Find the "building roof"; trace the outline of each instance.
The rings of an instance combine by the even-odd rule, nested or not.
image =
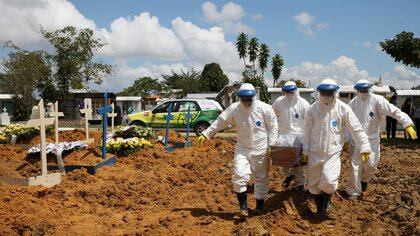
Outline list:
[[[314,88],[298,88],[299,93],[311,93],[315,91]],[[282,93],[282,88],[279,88],[275,87],[277,88],[268,88],[268,93]]]
[[[188,95],[184,98],[191,99],[214,99],[216,98],[218,94],[216,93],[200,93],[198,94],[186,94]]]
[[[398,96],[420,96],[420,90],[396,90],[397,97]]]
[[[391,91],[388,85],[376,86],[375,84],[372,88],[373,92],[376,93],[391,93]],[[356,93],[356,90],[354,89],[354,85],[340,85],[339,92],[340,93]]]
[[[116,99],[116,101],[140,101],[143,99],[139,96],[117,96]]]

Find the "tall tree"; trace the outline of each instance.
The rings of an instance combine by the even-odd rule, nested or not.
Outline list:
[[[253,64],[254,76],[256,76],[256,69],[255,62],[258,56],[259,48],[258,38],[254,37],[250,39],[248,47],[248,53],[250,62],[254,63]]]
[[[157,80],[150,77],[141,77],[134,81],[133,85],[126,88],[121,92],[117,94],[123,96],[140,96],[144,98],[152,95],[152,94],[161,92],[165,87],[165,85]]]
[[[182,89],[181,96],[185,96],[189,93],[197,93],[208,90],[208,89],[203,87],[200,80],[201,75],[200,77],[201,72],[199,71],[195,71],[194,69],[190,69],[192,70],[186,72],[182,70],[181,69],[181,73],[177,73],[173,71],[172,70],[172,74],[168,75],[162,75],[163,79],[165,85],[172,89]]]
[[[287,81],[294,81],[296,84],[298,88],[304,88],[306,87],[306,83],[303,81],[299,79],[296,79],[292,78],[288,80],[282,80],[277,83],[277,87],[283,87],[284,85]]]
[[[395,62],[401,62],[406,65],[418,68],[420,68],[420,38],[414,37],[414,33],[408,32],[403,31],[395,36],[394,39],[387,39],[383,42],[380,42],[380,46],[382,47],[382,51],[384,51],[388,54],[393,58],[394,58]]]
[[[244,83],[251,83],[259,92],[259,96],[260,100],[264,102],[269,103],[270,99],[270,97],[268,93],[268,89],[263,78],[259,76],[255,76],[254,73],[254,72],[251,66],[246,66],[246,68],[243,72],[242,74]]]
[[[273,86],[274,88],[276,83],[280,77],[282,71],[282,67],[284,63],[282,56],[279,54],[275,54],[275,55],[272,59],[272,68],[273,82]]]
[[[238,34],[236,45],[240,60],[241,58],[243,59],[244,67],[246,67],[246,61],[248,45],[248,36],[243,32]]]
[[[209,92],[220,92],[225,86],[229,84],[229,80],[228,78],[223,72],[219,64],[215,63],[209,63],[211,64],[206,64],[201,74],[201,85]]]
[[[103,77],[111,73],[112,71],[112,65],[94,60],[94,53],[104,45],[100,40],[94,38],[92,30],[87,28],[79,30],[72,26],[68,26],[64,28],[53,32],[48,32],[43,29],[41,31],[43,35],[52,45],[57,53],[51,56],[55,64],[56,70],[54,75],[61,94],[67,94],[70,88],[78,89],[85,88],[90,80],[98,83],[102,82]]]
[[[264,74],[266,69],[267,69],[268,62],[270,54],[270,51],[267,45],[265,44],[261,44],[260,47],[259,56],[258,61],[259,59],[259,67],[261,71],[261,77],[264,78]]]
[[[20,50],[16,51],[13,51],[8,54],[8,57],[3,60],[2,65],[4,69],[4,73],[1,79],[1,87],[7,92],[13,94],[12,100],[14,104],[13,117],[16,120],[25,120],[29,117],[34,100],[33,95],[37,87],[38,81],[43,81],[48,79],[51,73],[51,69],[45,57],[45,53],[40,51],[30,52]]]

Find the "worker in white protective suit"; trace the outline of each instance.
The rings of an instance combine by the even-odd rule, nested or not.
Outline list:
[[[232,178],[233,188],[236,193],[240,208],[239,214],[242,216],[248,216],[247,197],[247,184],[252,175],[254,183],[254,192],[256,200],[256,213],[262,213],[264,206],[264,200],[268,197],[269,183],[269,161],[268,154],[270,145],[274,144],[277,137],[278,128],[275,114],[271,106],[265,103],[255,99],[256,92],[254,86],[248,83],[244,83],[240,88],[237,95],[241,101],[234,103],[226,109],[210,127],[206,129],[198,139],[199,146],[203,144],[206,138],[210,138],[218,132],[226,128],[231,125],[237,129],[237,142],[233,162],[233,173]]]
[[[350,171],[348,178],[348,185],[346,190],[351,200],[355,200],[366,190],[368,182],[374,174],[379,163],[380,157],[380,123],[387,116],[394,118],[404,126],[406,132],[413,139],[418,138],[413,127],[413,122],[408,115],[395,106],[390,103],[383,97],[379,95],[373,94],[371,89],[372,85],[368,80],[362,79],[357,82],[354,87],[357,92],[357,96],[351,100],[349,104],[361,124],[363,129],[368,136],[372,151],[368,162],[361,162],[359,155],[360,149],[356,147],[352,139],[350,139],[351,160]]]
[[[284,95],[276,99],[272,105],[274,111],[277,116],[279,132],[279,135],[290,135],[298,138],[302,143],[303,137],[303,131],[305,123],[304,124],[305,115],[310,106],[310,104],[304,98],[300,97],[296,83],[293,81],[287,81],[282,88]],[[286,177],[282,184],[283,187],[289,187],[290,183],[294,179],[297,191],[304,191],[304,187],[306,183],[306,166],[301,166],[299,167],[282,167],[285,178]]]
[[[317,88],[319,95],[319,100],[312,104],[306,114],[305,121],[303,149],[303,154],[308,156],[307,174],[308,182],[308,189],[314,196],[317,208],[317,216],[321,217],[331,212],[333,206],[331,202],[331,196],[337,190],[341,167],[340,157],[345,139],[345,131],[348,130],[355,141],[356,147],[360,150],[358,154],[360,158],[368,158],[371,151],[367,135],[364,132],[360,123],[350,107],[335,97],[339,88],[334,80],[328,79],[324,79]]]

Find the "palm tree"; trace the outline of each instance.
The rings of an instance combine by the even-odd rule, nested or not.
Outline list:
[[[258,38],[254,37],[252,38],[251,38],[249,42],[248,49],[249,60],[253,63],[254,77],[255,77],[256,68],[255,67],[255,60],[257,59],[258,55],[259,47]]]
[[[264,79],[264,75],[265,71],[267,68],[270,51],[267,45],[265,44],[261,44],[260,46],[259,59],[258,57],[259,63],[259,67],[261,70],[261,75]]]
[[[276,55],[272,58],[272,67],[273,83],[273,87],[275,87],[275,85],[279,78],[281,74],[282,68],[282,67],[284,63],[282,56],[278,54],[274,54]]]
[[[242,58],[244,63],[244,67],[246,67],[246,62],[245,62],[247,54],[248,42],[248,36],[244,33],[243,32],[238,34],[236,45],[238,52],[240,60]]]

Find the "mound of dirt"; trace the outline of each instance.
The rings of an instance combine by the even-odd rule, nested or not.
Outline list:
[[[343,155],[342,177],[340,183],[340,190],[333,198],[335,209],[329,220],[318,220],[313,217],[314,204],[309,193],[301,194],[281,187],[283,177],[278,167],[271,167],[269,197],[266,202],[266,209],[263,215],[254,215],[251,211],[251,216],[245,219],[240,219],[235,216],[237,205],[230,181],[232,170],[232,160],[235,142],[218,138],[209,140],[201,147],[196,146],[197,139],[193,137],[194,147],[185,149],[176,149],[171,153],[164,152],[163,146],[159,144],[123,158],[119,158],[116,165],[105,167],[95,175],[89,175],[83,169],[71,172],[64,176],[61,184],[52,188],[11,186],[7,184],[0,184],[1,197],[0,202],[0,235],[27,234],[91,234],[192,235],[205,234],[230,235],[275,235],[296,234],[319,235],[388,234],[419,235],[419,174],[420,145],[399,146],[399,142],[383,146],[380,170],[361,201],[350,201],[345,198],[344,190],[348,167],[348,154]],[[18,147],[0,144],[0,173],[15,168],[15,161],[25,162],[25,156]],[[250,186],[248,200],[250,209],[256,207]],[[71,155],[84,155],[81,150]]]

